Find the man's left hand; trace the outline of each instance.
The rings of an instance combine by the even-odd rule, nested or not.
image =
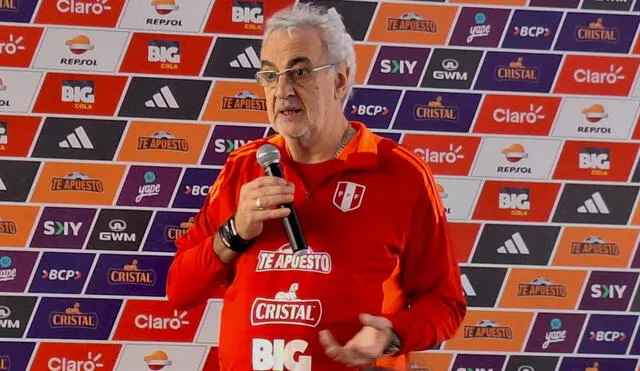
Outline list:
[[[387,318],[368,314],[362,314],[358,317],[363,325],[362,329],[350,340],[342,347],[327,329],[320,332],[319,337],[320,343],[324,346],[326,354],[335,361],[340,362],[348,366],[368,365],[372,363],[381,356],[391,340],[392,334],[392,324]]]

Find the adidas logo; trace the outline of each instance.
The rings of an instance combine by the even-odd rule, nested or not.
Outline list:
[[[585,201],[583,205],[577,208],[577,212],[583,214],[609,214],[610,212],[604,200],[599,192],[596,192],[591,195],[591,197]]]
[[[180,108],[180,107],[171,91],[168,86],[163,86],[159,92],[154,94],[153,97],[145,102],[145,106],[151,108],[171,108],[176,109]]]
[[[261,63],[259,58],[253,47],[249,46],[250,47],[245,48],[244,53],[237,55],[236,59],[230,62],[229,65],[234,68],[256,68],[256,69],[261,67]]]
[[[82,126],[75,128],[74,132],[67,135],[66,139],[59,142],[58,145],[61,148],[86,149],[94,149],[94,146]]]
[[[1,177],[0,179],[0,191],[6,191],[7,189]]]
[[[460,278],[461,280],[462,286],[464,293],[464,295],[469,297],[473,297],[477,296],[477,294],[470,281],[466,274],[462,274]]]
[[[528,255],[531,253],[530,252],[522,237],[518,231],[511,236],[512,237],[503,243],[505,244],[501,246],[496,250],[500,254]]]

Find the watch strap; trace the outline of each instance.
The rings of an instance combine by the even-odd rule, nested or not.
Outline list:
[[[236,228],[235,227],[235,217],[231,217],[219,228],[218,232],[224,245],[228,248],[236,252],[242,252],[249,248],[253,242],[253,240],[246,240],[239,236]]]

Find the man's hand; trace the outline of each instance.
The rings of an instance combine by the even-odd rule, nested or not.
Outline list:
[[[335,361],[340,362],[348,366],[367,365],[372,363],[383,355],[383,352],[390,343],[392,335],[392,324],[387,318],[383,317],[366,314],[361,314],[359,318],[364,327],[350,340],[343,347],[338,343],[327,329],[320,332],[319,337],[320,343],[324,346],[326,354]]]

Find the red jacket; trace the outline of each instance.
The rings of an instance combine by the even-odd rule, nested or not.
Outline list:
[[[359,132],[337,158],[321,164],[302,165],[292,162],[280,135],[254,141],[231,153],[188,233],[176,242],[178,249],[168,274],[167,295],[176,307],[185,309],[201,304],[223,287],[224,292],[219,351],[222,371],[269,370],[317,370],[354,370],[329,360],[318,340],[318,331],[328,328],[342,345],[361,328],[357,314],[366,313],[388,316],[403,343],[402,356],[377,363],[399,370],[408,369],[406,352],[431,348],[455,334],[466,312],[458,268],[444,210],[431,172],[424,162],[409,151],[389,140],[376,135],[360,123],[352,122]],[[256,150],[267,141],[281,150],[281,162],[286,180],[295,183],[294,205],[311,252],[305,257],[294,256],[287,249],[288,241],[281,220],[269,221],[251,248],[238,256],[232,264],[225,265],[216,256],[212,247],[212,234],[235,212],[240,185],[265,174],[255,158]]]

